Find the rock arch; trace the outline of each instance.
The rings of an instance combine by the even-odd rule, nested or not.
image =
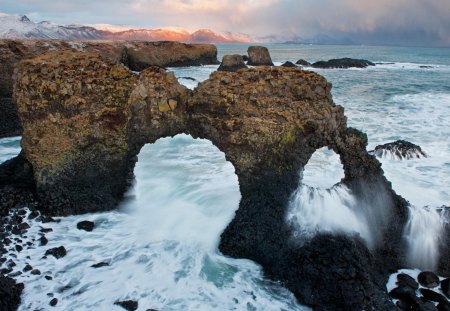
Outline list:
[[[24,130],[22,144],[24,157],[33,167],[37,198],[47,213],[60,215],[107,210],[114,208],[131,181],[137,153],[144,144],[153,142],[162,137],[185,133],[212,141],[235,167],[242,197],[234,219],[221,236],[220,250],[227,255],[255,260],[262,265],[269,276],[284,281],[300,300],[314,306],[321,305],[337,309],[371,308],[387,311],[390,307],[383,283],[387,270],[400,266],[401,230],[406,218],[405,201],[395,195],[384,176],[378,161],[366,152],[367,138],[361,131],[347,127],[343,108],[332,103],[331,84],[318,74],[293,68],[277,67],[261,67],[230,72],[215,72],[192,92],[180,85],[173,74],[152,66],[137,76],[122,65],[106,63],[94,54],[67,51],[50,53],[20,63],[16,71],[15,96]],[[380,247],[371,254],[358,238],[319,236],[300,250],[289,243],[290,229],[285,220],[286,204],[299,182],[298,173],[317,149],[325,145],[340,155],[345,171],[344,182],[364,201],[374,201],[383,196],[382,208],[393,212],[379,227],[381,237]],[[340,275],[331,283],[326,275],[320,280],[309,272],[330,273],[335,268],[355,275],[349,280],[347,275]],[[298,262],[310,265],[314,270],[304,270]],[[323,261],[312,264],[315,256],[322,257]],[[328,250],[325,254],[320,253],[322,245]]]

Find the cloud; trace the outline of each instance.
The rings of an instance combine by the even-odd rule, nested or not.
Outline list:
[[[296,37],[312,37],[318,35],[326,35],[333,37],[349,38],[353,41],[368,44],[396,44],[409,45],[450,46],[450,0],[379,0],[375,1],[345,0],[225,0],[218,1],[212,0],[79,0],[64,1],[43,0],[2,0],[2,11],[19,14],[29,14],[34,20],[47,19],[60,23],[94,23],[125,24],[146,27],[180,26],[192,30],[203,28],[210,28],[217,31],[247,33],[254,36],[283,38]]]

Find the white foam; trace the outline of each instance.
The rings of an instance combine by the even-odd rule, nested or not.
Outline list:
[[[22,137],[18,136],[16,137],[12,137],[4,138],[0,139],[0,163],[2,163],[7,160],[16,156],[20,153],[21,148],[20,145],[21,138]]]

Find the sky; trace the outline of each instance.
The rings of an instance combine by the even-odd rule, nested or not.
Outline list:
[[[224,33],[228,32],[247,34],[260,39],[270,39],[278,41],[327,37],[359,44],[379,44],[415,46],[450,46],[450,0],[219,0],[43,0],[0,0],[0,12],[11,14],[25,14],[34,21],[48,20],[60,24],[102,24],[125,25],[146,28],[171,27],[182,27],[192,31],[205,28]]]

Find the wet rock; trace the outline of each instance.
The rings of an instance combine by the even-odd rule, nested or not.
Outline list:
[[[65,256],[66,256],[67,252],[63,245],[59,247],[56,247],[48,250],[46,251],[45,256],[51,255],[55,257],[57,259],[59,259]]]
[[[0,94],[0,138],[12,136],[17,136],[21,134],[22,128],[18,115],[17,111],[17,107],[11,98],[3,98]]]
[[[138,302],[136,301],[130,300],[126,300],[124,301],[117,301],[113,304],[120,306],[126,310],[131,311],[137,310],[138,306]]]
[[[437,287],[440,283],[440,281],[437,275],[434,273],[430,271],[423,271],[419,273],[418,277],[418,281],[420,284],[421,285],[428,288],[432,288]]]
[[[16,311],[21,302],[20,296],[24,286],[22,283],[16,284],[15,280],[11,278],[0,275],[0,310],[5,311]]]
[[[30,274],[35,275],[40,275],[41,273],[42,272],[38,269],[33,269],[30,273]]]
[[[192,77],[187,76],[185,77],[180,77],[179,79],[191,80],[192,81],[198,81],[196,79]]]
[[[440,311],[450,311],[450,302],[446,301],[448,302],[440,302],[437,306],[437,310]]]
[[[375,66],[375,64],[367,60],[361,59],[343,58],[339,58],[341,59],[333,59],[326,61],[319,61],[312,64],[311,66],[315,68],[329,69],[338,68],[365,68],[369,66]]]
[[[412,310],[417,311],[437,311],[437,309],[435,305],[431,302],[420,302],[412,308],[414,309]]]
[[[249,59],[247,55],[242,55],[242,58],[244,62],[247,62]]]
[[[414,278],[408,275],[408,274],[401,273],[397,275],[397,284],[399,287],[404,286],[408,286],[415,290],[419,289],[419,285]]]
[[[441,289],[445,296],[446,295],[450,300],[450,278],[447,278],[441,281]]]
[[[44,276],[46,280],[52,280],[54,279],[50,276],[46,275],[47,276]]]
[[[244,68],[248,68],[247,67],[244,62],[241,55],[240,55],[234,54],[236,55],[224,55],[221,63],[218,69],[218,71],[222,71],[235,72],[240,69]]]
[[[424,288],[420,288],[420,292],[424,298],[430,301],[438,302],[447,301],[447,299],[442,295],[441,294],[429,289]]]
[[[397,141],[381,145],[376,146],[374,150],[368,152],[380,158],[389,156],[393,157],[397,159],[407,159],[407,160],[416,158],[427,157],[426,153],[422,150],[420,146],[414,144],[404,140],[397,140]]]
[[[24,222],[20,224],[19,223],[18,228],[23,231],[24,231],[29,229],[30,227],[28,223]]]
[[[433,66],[424,65],[420,65],[419,68],[428,69],[433,68]]]
[[[273,63],[270,56],[269,51],[266,47],[260,46],[250,46],[247,51],[248,55],[248,60],[247,65],[254,66],[273,66]]]
[[[100,262],[98,263],[93,265],[90,267],[97,268],[103,267],[105,266],[109,266],[109,263],[105,262]]]
[[[31,220],[36,218],[40,216],[40,213],[38,211],[34,210],[29,214],[28,219],[32,219]]]
[[[58,301],[58,299],[56,298],[54,298],[50,300],[49,305],[53,307],[57,305]]]
[[[27,272],[32,270],[33,269],[31,265],[28,264],[24,267],[23,272]]]
[[[48,240],[45,236],[41,236],[43,237],[39,238],[40,246],[44,246],[47,245],[48,241]]]
[[[23,249],[24,248],[20,245],[15,245],[15,248],[17,252],[21,252]]]
[[[54,230],[51,228],[45,228],[41,227],[40,230],[40,232],[45,233],[51,232]]]
[[[415,290],[408,286],[399,286],[390,291],[389,294],[392,298],[402,300],[404,304],[410,307],[419,303],[419,299],[416,295],[416,294]]]
[[[7,276],[14,278],[21,275],[22,273],[21,271],[17,271],[12,273],[11,273]]]
[[[82,221],[78,223],[77,224],[77,229],[86,231],[90,232],[94,229],[95,225],[94,222],[88,221]]]
[[[289,67],[296,68],[297,66],[293,63],[289,61],[287,61],[280,66],[285,67]]]
[[[310,66],[311,64],[311,63],[305,60],[301,59],[299,59],[296,63],[297,65],[304,66]]]

